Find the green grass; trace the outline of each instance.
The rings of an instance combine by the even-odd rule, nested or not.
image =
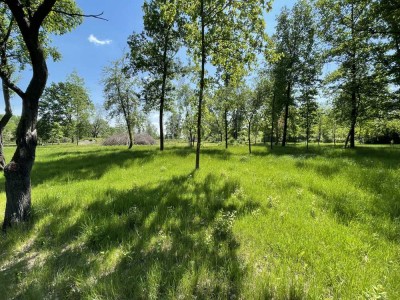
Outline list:
[[[9,230],[6,236],[0,236],[0,299],[7,299],[234,299],[400,299],[400,149],[387,147],[361,147],[355,150],[315,146],[307,153],[303,147],[276,148],[272,152],[262,146],[253,147],[254,153],[249,157],[246,146],[232,148],[227,151],[218,146],[203,147],[200,171],[194,172],[194,151],[187,148],[172,145],[162,154],[154,147],[136,147],[132,152],[120,147],[81,146],[77,147],[59,146],[39,147],[32,177],[33,216],[31,222]],[[0,179],[0,213],[5,211],[4,178]],[[7,158],[11,156],[12,148],[7,148]]]

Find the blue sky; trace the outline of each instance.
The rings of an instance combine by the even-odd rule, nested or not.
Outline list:
[[[87,14],[94,14],[104,12],[103,16],[109,20],[105,21],[90,18],[86,18],[82,24],[70,33],[62,36],[55,36],[53,45],[56,46],[62,55],[62,60],[58,62],[48,61],[49,76],[48,85],[52,82],[64,81],[69,74],[76,70],[80,76],[84,78],[92,100],[97,105],[103,105],[102,87],[100,81],[102,74],[102,69],[112,61],[120,57],[123,52],[127,50],[127,38],[133,31],[140,32],[142,29],[142,12],[141,7],[144,0],[77,0],[78,5]],[[283,6],[292,6],[295,1],[291,0],[286,1],[276,0],[273,6],[273,10],[266,14],[267,30],[269,34],[273,33],[276,18]],[[21,111],[21,103],[20,98],[14,97],[12,103],[14,114],[19,115]],[[28,81],[30,73],[26,71],[21,77],[19,84],[24,89]],[[4,107],[3,101],[0,101],[0,113],[3,113]]]

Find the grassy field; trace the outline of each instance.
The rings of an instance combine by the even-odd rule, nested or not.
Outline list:
[[[254,147],[254,153],[249,157],[246,146],[232,148],[227,151],[218,146],[203,147],[200,171],[194,173],[194,152],[188,148],[171,146],[162,154],[154,147],[136,147],[132,152],[120,147],[82,146],[58,146],[40,147],[32,175],[33,217],[31,222],[11,230],[0,238],[0,299],[266,299],[400,299],[400,149],[387,147],[361,147],[355,150],[345,150],[329,146],[313,147],[308,154],[303,147],[295,146],[271,151],[262,146]],[[2,221],[5,205],[4,180],[2,175],[0,181],[0,217]],[[13,151],[10,147],[7,152],[8,159]]]

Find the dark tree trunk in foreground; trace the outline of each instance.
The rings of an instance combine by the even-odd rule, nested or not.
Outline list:
[[[287,99],[285,105],[284,125],[283,132],[282,143],[282,147],[286,147],[287,137],[288,120],[289,114],[289,107],[291,95],[291,84],[289,81],[287,89]]]
[[[205,37],[205,17],[204,4],[204,0],[201,0],[201,74],[200,87],[199,96],[198,111],[197,134],[196,162],[195,166],[196,170],[200,168],[200,151],[201,143],[202,125],[201,120],[202,122],[202,114],[203,98],[205,82],[205,71],[206,55],[205,50],[206,52]]]
[[[4,0],[5,4],[9,7],[17,23],[29,54],[33,74],[25,93],[11,82],[7,82],[7,78],[2,73],[2,79],[6,81],[8,87],[18,94],[22,100],[22,109],[21,118],[17,128],[16,137],[16,142],[17,148],[10,163],[5,166],[4,172],[6,180],[6,208],[3,226],[4,231],[13,224],[28,220],[31,212],[31,194],[30,175],[35,159],[35,155],[37,143],[37,134],[36,127],[37,121],[39,100],[47,83],[48,72],[43,50],[39,40],[39,30],[45,18],[50,12],[56,1],[57,0],[44,0],[37,8],[36,12],[32,15],[27,15],[20,1],[10,0]]]
[[[12,116],[12,112],[10,102],[10,93],[8,88],[4,81],[3,80],[2,86],[3,90],[3,94],[5,106],[5,113],[3,117],[1,118],[0,123],[0,170],[3,171],[5,167],[6,163],[4,154],[3,141],[3,133],[4,129]]]

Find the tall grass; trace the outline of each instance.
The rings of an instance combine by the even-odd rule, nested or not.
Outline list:
[[[170,145],[163,154],[154,147],[136,147],[132,152],[120,147],[87,146],[83,147],[48,146],[39,148],[32,176],[33,216],[31,222],[12,229],[0,239],[0,299],[50,299],[193,299],[400,299],[400,148],[362,147],[353,151],[330,147],[312,147],[309,153],[301,146],[270,150],[262,146],[255,147],[252,156],[247,155],[247,147],[235,147],[227,150],[210,145],[202,149],[201,170],[194,173],[194,152],[188,148]],[[0,213],[5,211],[4,178],[0,181]]]

